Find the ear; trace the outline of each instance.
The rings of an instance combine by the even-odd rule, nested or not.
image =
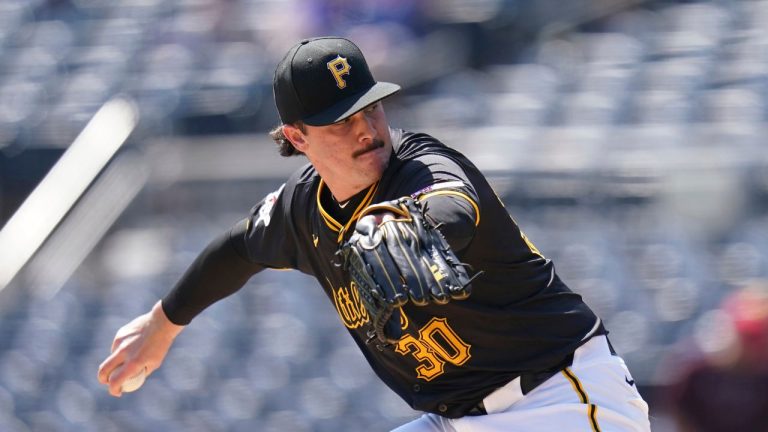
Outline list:
[[[295,148],[301,152],[304,153],[308,145],[305,134],[301,130],[295,126],[288,124],[284,124],[282,127],[284,136],[288,139]]]

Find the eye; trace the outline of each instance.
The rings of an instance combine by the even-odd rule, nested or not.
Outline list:
[[[375,111],[378,107],[379,106],[379,102],[376,102],[366,107],[364,110],[367,113],[371,113]]]

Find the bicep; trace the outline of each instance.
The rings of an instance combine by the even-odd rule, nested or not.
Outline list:
[[[252,209],[250,216],[237,223],[231,232],[231,238],[238,253],[248,261],[269,268],[295,268],[297,259],[296,257],[295,236],[291,228],[290,211],[290,200],[285,197],[282,188],[268,196]]]

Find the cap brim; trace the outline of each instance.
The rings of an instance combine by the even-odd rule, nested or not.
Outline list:
[[[320,113],[308,117],[301,120],[305,123],[312,126],[323,126],[332,124],[345,119],[366,107],[399,91],[401,87],[395,84],[386,82],[379,82],[367,90],[356,94],[344,99],[336,104]]]

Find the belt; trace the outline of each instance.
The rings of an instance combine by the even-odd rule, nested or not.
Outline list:
[[[574,355],[572,352],[562,361],[555,366],[551,368],[539,371],[520,375],[520,385],[523,395],[527,394],[544,382],[566,368],[572,365]],[[487,413],[482,400],[464,415],[471,416],[487,415]]]
[[[556,374],[568,367],[572,365],[575,353],[571,353],[555,366],[544,370],[520,375],[520,387],[524,396]],[[483,401],[481,400],[464,415],[471,416],[478,416],[487,414]],[[615,356],[616,352],[610,341],[606,337],[610,353]]]

